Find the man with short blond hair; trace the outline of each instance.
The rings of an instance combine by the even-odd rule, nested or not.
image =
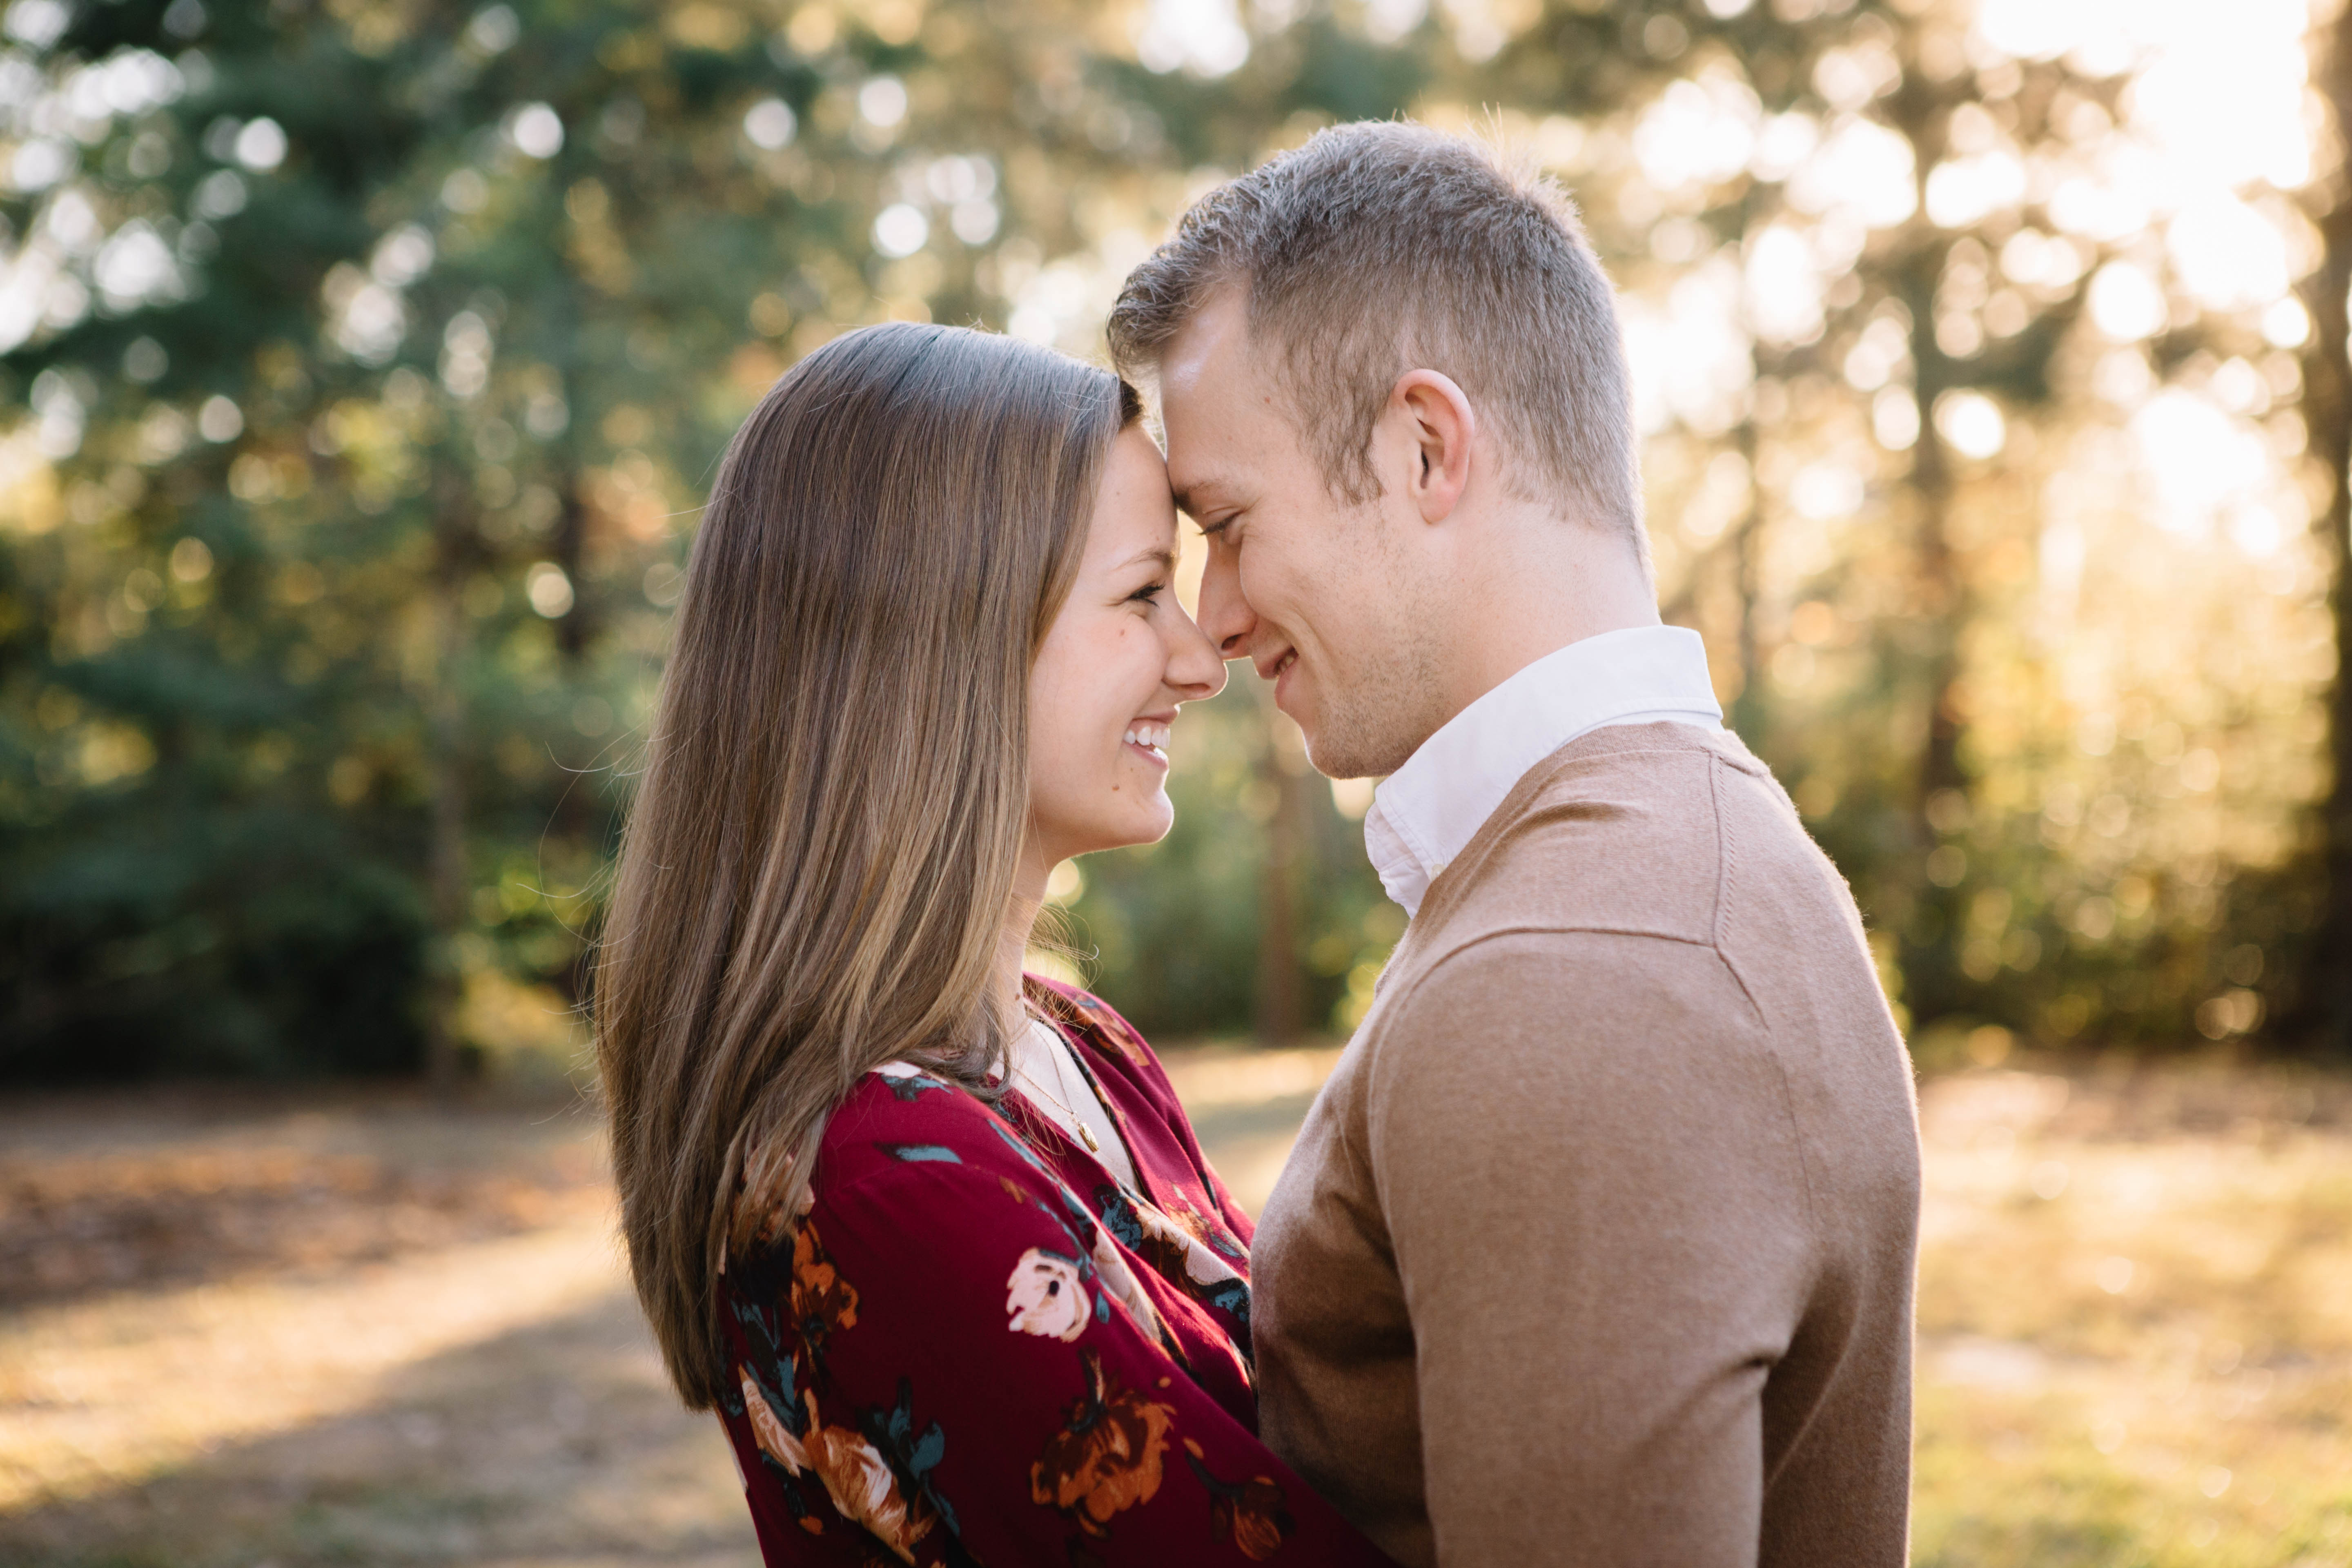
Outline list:
[[[1229,658],[1249,657],[1332,777],[1386,775],[1365,822],[1368,851],[1411,921],[1268,1205],[1253,1249],[1254,1328],[1265,1439],[1402,1563],[1896,1564],[1906,1555],[1911,1308],[1920,1178],[1912,1079],[1847,890],[1764,767],[1722,726],[1697,637],[1658,623],[1643,533],[1626,369],[1610,289],[1562,192],[1475,142],[1402,122],[1340,126],[1204,196],[1128,281],[1109,324],[1121,367],[1158,382],[1172,486],[1211,542],[1199,620]]]

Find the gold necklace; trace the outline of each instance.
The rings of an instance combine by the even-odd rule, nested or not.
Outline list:
[[[1047,1089],[1024,1068],[1015,1064],[1013,1070],[1025,1079],[1067,1117],[1090,1152],[1100,1153],[1101,1145],[1097,1136],[1074,1109]],[[1060,1062],[1057,1057],[1055,1061],[1057,1082],[1060,1079]]]

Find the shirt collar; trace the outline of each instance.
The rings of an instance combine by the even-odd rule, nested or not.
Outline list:
[[[1668,720],[1719,730],[1722,711],[1714,696],[1702,637],[1687,628],[1660,626],[1617,630],[1581,639],[1534,661],[1480,697],[1432,735],[1400,769],[1379,785],[1364,823],[1367,850],[1391,898],[1413,916],[1433,880],[1468,843],[1531,766],[1595,728]]]

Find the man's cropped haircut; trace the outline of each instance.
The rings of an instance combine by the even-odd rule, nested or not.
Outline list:
[[[1561,186],[1484,142],[1407,122],[1360,122],[1332,128],[1202,197],[1184,216],[1171,237],[1129,274],[1108,324],[1114,361],[1130,375],[1156,369],[1170,342],[1221,288],[1244,288],[1249,332],[1336,494],[1360,503],[1380,493],[1368,447],[1397,377],[1413,367],[1440,371],[1458,383],[1507,453],[1504,483],[1524,500],[1564,500],[1566,510],[1625,535],[1645,560],[1628,375],[1610,284]]]

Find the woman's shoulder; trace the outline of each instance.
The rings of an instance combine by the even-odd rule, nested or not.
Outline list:
[[[903,1239],[931,1226],[952,1231],[964,1222],[961,1206],[977,1199],[1036,1205],[1049,1213],[1088,1214],[1064,1182],[995,1110],[944,1078],[912,1064],[893,1062],[862,1075],[832,1115],[820,1140],[815,1166],[797,1212],[834,1233],[842,1225],[883,1224]],[[740,1261],[747,1270],[792,1266],[797,1221],[787,1224],[780,1211],[764,1215],[752,1228],[757,1246]]]
[[[893,1061],[862,1075],[833,1113],[823,1134],[814,1185],[820,1199],[834,1190],[911,1165],[980,1167],[990,1172],[1007,1164],[1034,1168],[1034,1157],[995,1110],[947,1079],[911,1063]]]

